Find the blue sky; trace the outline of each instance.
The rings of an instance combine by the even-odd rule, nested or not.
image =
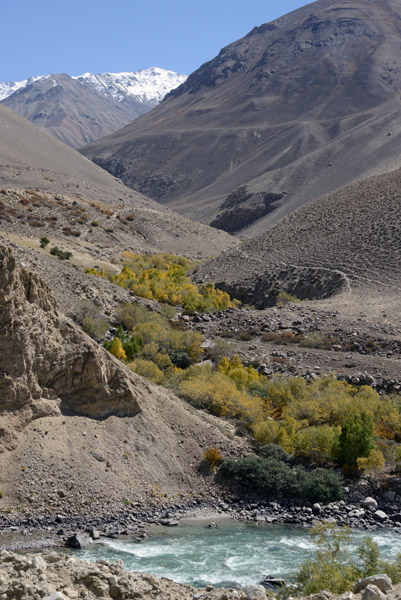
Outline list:
[[[0,81],[20,80],[30,76],[64,72],[74,76],[89,71],[94,73],[101,72],[133,71],[152,66],[158,66],[189,74],[204,62],[214,57],[222,47],[243,36],[255,26],[269,21],[308,3],[304,0],[211,0],[91,0],[0,0],[2,19]]]

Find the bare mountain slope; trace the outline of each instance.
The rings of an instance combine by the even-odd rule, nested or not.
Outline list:
[[[17,91],[2,101],[3,104],[29,120],[39,127],[44,128],[52,135],[58,139],[75,148],[109,134],[119,129],[132,121],[140,115],[150,111],[152,106],[127,97],[121,102],[111,96],[107,97],[96,92],[92,86],[85,86],[78,81],[65,74],[57,74],[33,82]]]
[[[49,288],[38,277],[19,266],[9,248],[0,244],[0,298],[1,348],[0,472],[1,488],[4,493],[2,508],[39,507],[42,511],[67,510],[83,514],[103,513],[124,508],[123,499],[140,500],[157,492],[163,498],[165,493],[198,494],[200,488],[205,489],[205,481],[198,470],[205,450],[217,444],[228,453],[236,452],[241,443],[226,436],[208,419],[194,413],[169,392],[151,384],[133,373],[82,332],[79,327],[59,313]]]
[[[136,251],[166,251],[200,258],[204,256],[216,255],[223,249],[235,245],[235,241],[228,235],[206,226],[193,223],[140,194],[126,187],[118,180],[72,149],[47,134],[4,106],[0,106],[0,186],[7,192],[13,189],[21,192],[5,195],[0,217],[4,232],[20,233],[38,238],[42,235],[65,238],[65,227],[80,232],[76,239],[84,248],[97,246],[98,252],[107,251],[109,257],[125,249]],[[38,189],[43,198],[36,201],[37,207],[17,194],[26,190]],[[71,210],[78,210],[87,215],[85,223],[80,223]],[[97,223],[96,227],[90,225],[93,221]],[[68,236],[71,244],[71,232]]]
[[[215,260],[206,262],[200,269],[198,278],[211,279],[232,292],[241,299],[261,307],[274,305],[279,291],[286,291],[303,299],[316,299],[327,298],[339,292],[351,293],[357,292],[363,300],[375,296],[395,296],[399,312],[399,301],[401,290],[401,169],[390,173],[358,182],[302,206],[264,234],[249,240],[234,250],[225,253]]]
[[[401,48],[401,4],[395,0],[319,0],[273,22],[257,27],[246,36],[223,49],[218,56],[198,69],[154,110],[123,129],[82,149],[84,154],[122,179],[127,184],[192,218],[222,227],[231,232],[251,235],[262,231],[299,206],[351,182],[401,166],[400,149],[401,124],[399,52]]]

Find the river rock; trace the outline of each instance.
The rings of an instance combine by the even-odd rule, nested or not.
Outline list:
[[[75,549],[82,549],[88,546],[92,543],[92,540],[87,536],[83,534],[79,533],[71,536],[66,539],[65,544],[68,547]]]
[[[375,519],[379,521],[383,521],[388,519],[388,516],[384,511],[378,510],[374,512],[373,516]]]
[[[401,513],[397,513],[395,514],[390,516],[390,519],[394,522],[401,523]]]
[[[93,540],[98,540],[100,537],[100,532],[93,528],[89,530],[89,535],[92,539]]]
[[[42,557],[40,556],[35,556],[32,560],[32,568],[42,571],[46,570],[46,563]]]
[[[378,504],[376,500],[374,498],[370,497],[367,497],[360,503],[362,507],[367,508],[371,510],[377,510],[378,506]]]
[[[281,578],[276,577],[270,575],[264,576],[260,583],[260,584],[268,588],[284,587],[285,585],[285,580]]]
[[[43,598],[42,600],[68,600],[68,599],[63,593],[59,592],[56,592],[52,594]]]
[[[244,587],[244,591],[246,595],[249,600],[266,600],[266,592],[263,586],[261,585],[248,585]]]
[[[160,522],[161,525],[164,526],[170,527],[174,527],[179,525],[179,523],[177,520],[169,518],[165,518],[167,519],[161,519]]]
[[[327,590],[323,590],[319,592],[308,596],[308,600],[332,600],[337,596],[331,592]]]
[[[392,580],[385,574],[379,574],[367,577],[358,580],[353,586],[352,590],[354,593],[358,593],[362,591],[369,585],[373,585],[379,588],[383,592],[389,591],[393,589]]]
[[[375,585],[370,584],[363,590],[362,595],[362,600],[384,600],[386,597],[384,593]]]

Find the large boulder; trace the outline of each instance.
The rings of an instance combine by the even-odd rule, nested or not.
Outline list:
[[[362,503],[360,503],[363,508],[366,508],[372,510],[377,510],[378,506],[378,504],[376,500],[374,498],[370,497],[366,497],[365,499],[360,502]]]
[[[265,588],[261,585],[247,585],[244,587],[244,591],[246,595],[246,597],[250,600],[266,600],[267,597],[266,594]]]
[[[376,585],[368,584],[362,593],[362,600],[385,600],[386,596]]]
[[[92,543],[92,539],[84,534],[80,533],[76,533],[67,538],[65,542],[65,545],[70,548],[77,549],[82,549],[88,546]]]
[[[384,511],[378,510],[373,513],[373,515],[374,519],[378,521],[384,521],[388,519],[388,516]]]
[[[378,574],[376,575],[367,577],[360,579],[354,584],[352,589],[353,593],[358,593],[362,591],[369,585],[373,585],[380,589],[384,593],[393,589],[392,580],[385,574]]]

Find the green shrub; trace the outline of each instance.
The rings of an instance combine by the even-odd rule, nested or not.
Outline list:
[[[68,251],[63,251],[56,246],[55,246],[50,249],[50,254],[56,256],[61,260],[69,260],[72,255],[72,253]]]
[[[47,237],[42,237],[40,240],[40,247],[45,249],[50,242],[50,241]]]
[[[302,586],[302,595],[308,595],[316,593],[322,590],[328,590],[337,594],[341,594],[350,589],[353,583],[358,579],[359,571],[355,563],[351,558],[348,546],[351,542],[351,530],[347,527],[337,527],[327,523],[318,523],[309,532],[312,539],[318,546],[315,556],[303,564],[297,576],[298,583]]]
[[[137,359],[128,365],[130,369],[139,375],[143,376],[157,384],[161,385],[164,381],[164,375],[162,371],[158,368],[156,364],[151,361],[146,360],[142,359]]]
[[[293,460],[292,456],[288,453],[287,453],[283,447],[277,444],[269,444],[260,447],[258,451],[259,456],[263,458],[272,458],[277,460],[283,462],[291,463]]]
[[[145,307],[133,304],[125,304],[121,308],[117,317],[122,324],[118,326],[115,336],[121,340],[123,349],[128,360],[136,358],[151,362],[164,373],[173,374],[173,368],[186,369],[198,361],[203,352],[201,345],[204,338],[198,332],[183,330],[174,323],[174,327],[170,322],[171,317],[175,315],[175,310],[171,307],[165,307],[160,314]],[[157,381],[161,380],[158,371],[151,373],[151,378],[156,377]],[[110,351],[111,343],[107,339],[103,346]]]
[[[364,411],[363,411],[349,417],[342,426],[338,447],[338,459],[339,463],[352,469],[356,468],[358,457],[366,458],[375,447],[374,423],[372,417]]]
[[[256,492],[271,499],[284,497],[289,498],[309,500],[313,502],[327,502],[339,500],[343,497],[342,477],[332,471],[324,469],[318,469],[314,471],[308,471],[299,466],[291,468],[288,464],[275,458],[266,458],[250,456],[238,460],[234,459],[227,459],[223,461],[220,470],[221,474],[227,479],[236,482],[248,492]]]
[[[120,309],[117,314],[117,319],[119,323],[123,325],[126,330],[131,330],[134,326],[134,325],[142,320],[146,319],[148,311],[144,308],[136,304],[124,303]]]
[[[308,531],[317,546],[314,556],[303,564],[298,573],[297,578],[303,596],[317,593],[323,590],[327,590],[336,594],[341,594],[351,589],[353,583],[360,578],[382,573],[386,573],[392,580],[393,584],[401,582],[401,554],[398,554],[393,562],[380,560],[378,544],[367,536],[359,545],[356,552],[352,544],[352,537],[350,527],[340,527],[330,523],[318,523]]]
[[[140,343],[136,337],[135,336],[131,336],[131,337],[123,341],[123,348],[125,352],[128,359],[131,360],[137,355],[140,353],[141,347]]]
[[[110,324],[105,320],[100,319],[96,319],[86,316],[83,321],[82,328],[87,334],[97,341],[99,341],[103,339],[109,330]]]

